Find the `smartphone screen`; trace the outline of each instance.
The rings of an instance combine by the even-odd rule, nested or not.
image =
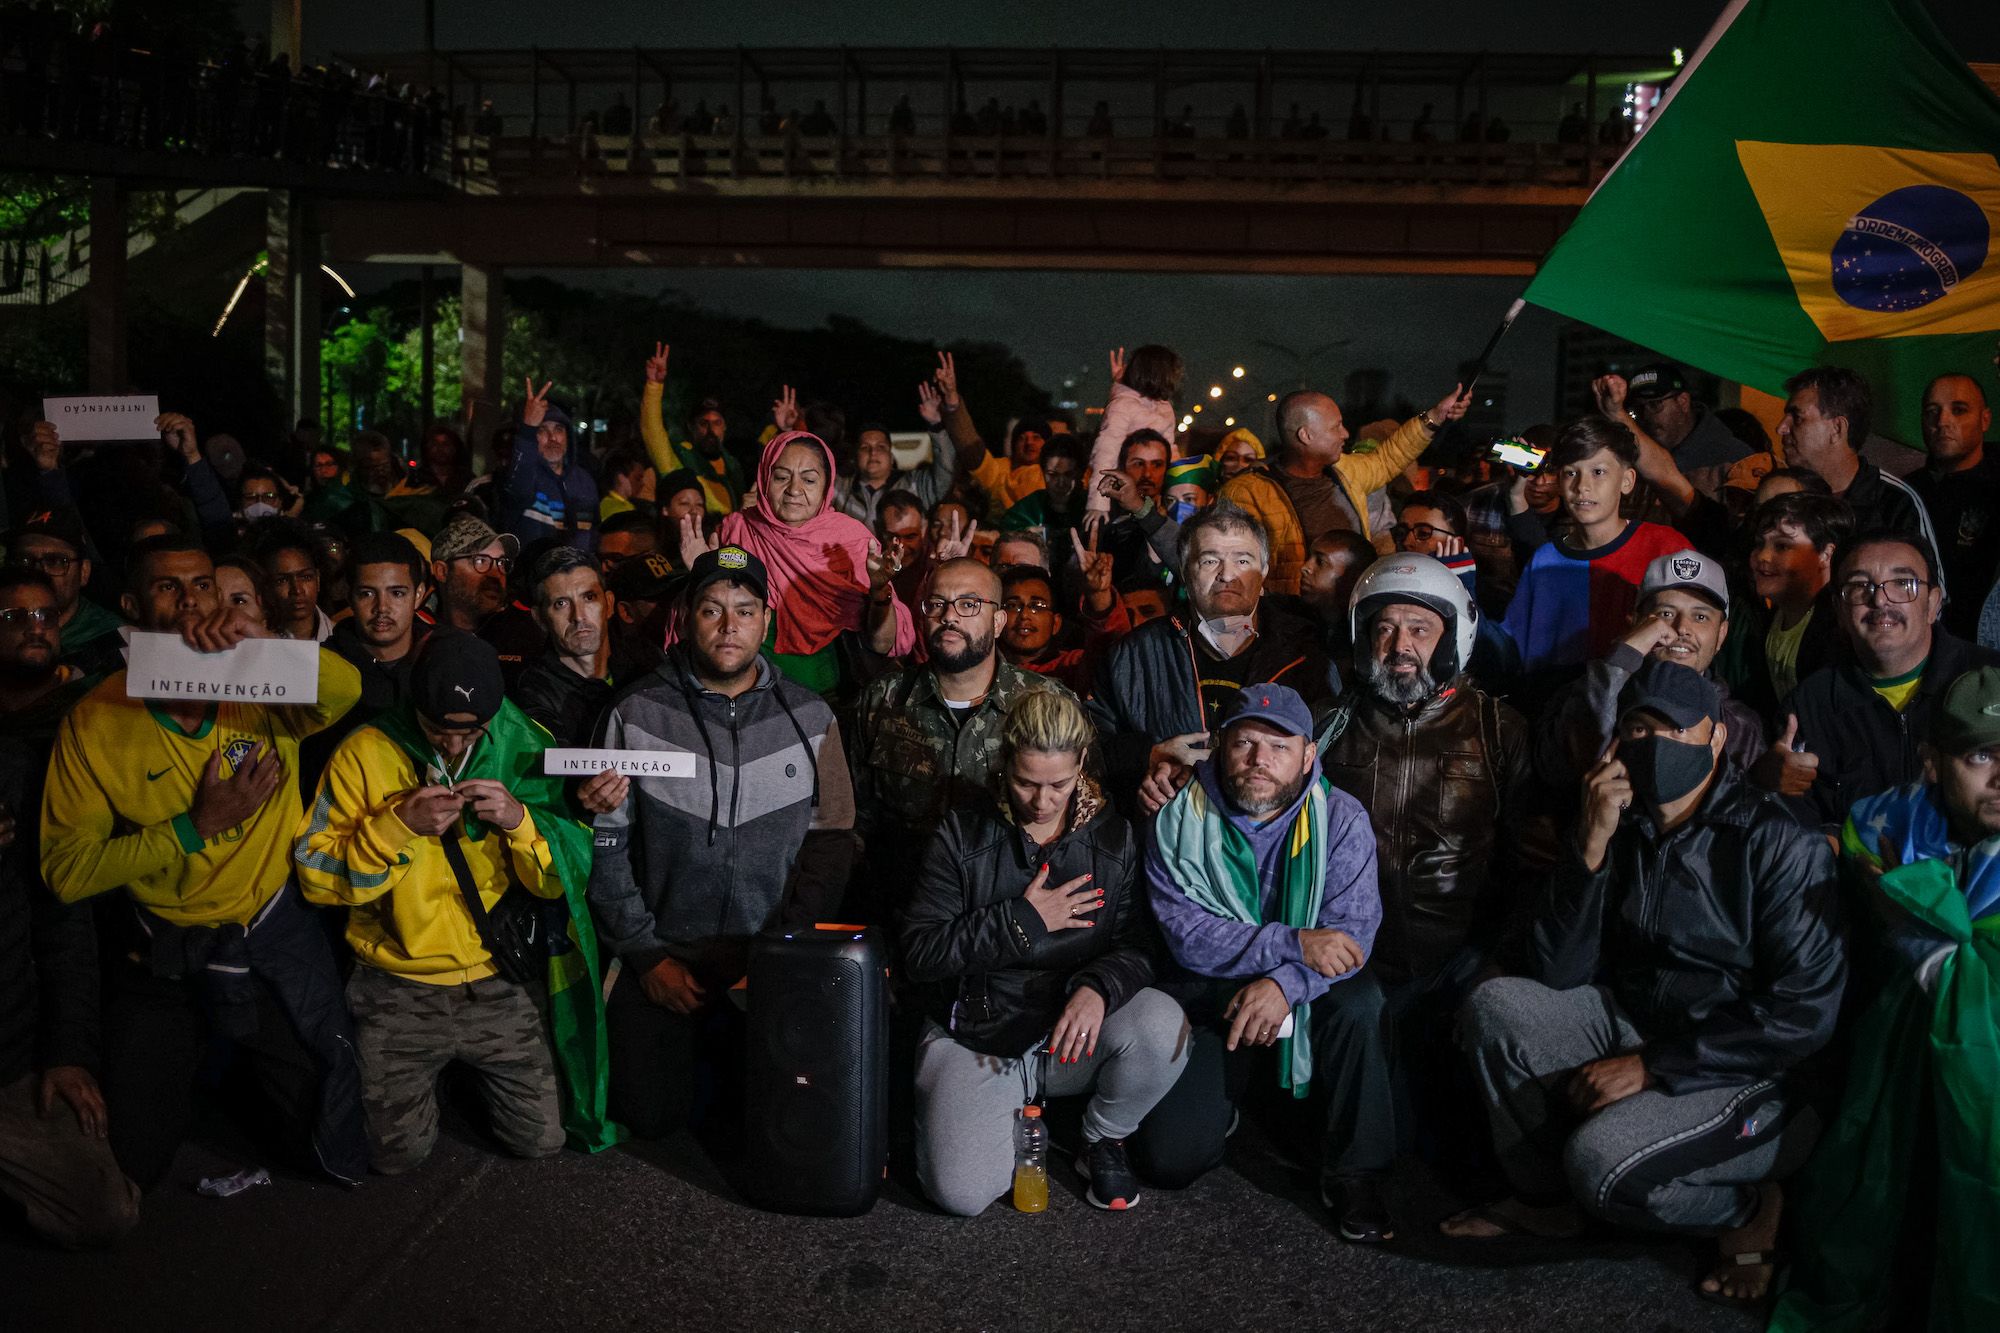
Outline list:
[[[1546,450],[1527,445],[1517,440],[1500,440],[1494,442],[1489,453],[1491,457],[1510,466],[1530,472],[1539,470],[1547,454]]]

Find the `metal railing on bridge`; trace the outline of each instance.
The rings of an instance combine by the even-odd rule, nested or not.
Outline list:
[[[1200,180],[1281,184],[1589,187],[1609,166],[1613,155],[1576,143],[1211,139],[1168,137],[1097,137],[905,135],[748,135],[645,132],[638,136],[583,133],[560,137],[459,134],[454,143],[452,179],[471,191],[505,191],[599,177],[634,176],[666,180],[886,181],[911,183],[1049,180],[1093,181]]]

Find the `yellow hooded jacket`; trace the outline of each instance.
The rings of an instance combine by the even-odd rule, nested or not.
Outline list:
[[[350,735],[333,754],[293,849],[304,897],[319,904],[350,906],[346,938],[359,961],[410,980],[441,985],[476,981],[497,971],[466,906],[440,837],[415,834],[395,812],[404,796],[425,784],[408,752],[377,727],[365,726]],[[507,832],[486,826],[478,839],[462,836],[459,842],[483,903],[490,911],[516,880],[540,898],[562,898],[563,888],[549,845],[524,807],[521,825]]]

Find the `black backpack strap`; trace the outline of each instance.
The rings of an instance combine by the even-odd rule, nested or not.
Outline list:
[[[495,965],[499,965],[505,954],[495,937],[488,912],[484,906],[461,845],[459,830],[455,822],[439,836],[445,857],[452,870],[465,905],[472,919],[479,937]]]

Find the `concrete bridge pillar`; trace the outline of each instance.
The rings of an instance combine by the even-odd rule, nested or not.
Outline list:
[[[468,445],[475,459],[489,459],[489,439],[502,420],[509,387],[503,382],[503,356],[507,317],[504,299],[504,272],[499,266],[466,264],[461,267],[461,368],[462,398],[461,415]]]
[[[89,274],[85,296],[87,324],[87,380],[89,392],[100,394],[121,393],[128,387],[126,279],[127,239],[126,190],[116,178],[94,178],[91,185]]]
[[[267,267],[265,277],[265,356],[267,373],[287,413],[287,427],[304,420],[318,424],[320,412],[320,344],[322,325],[319,290],[321,239],[310,199],[296,191],[272,190],[267,195]],[[334,443],[345,434],[336,427]]]

